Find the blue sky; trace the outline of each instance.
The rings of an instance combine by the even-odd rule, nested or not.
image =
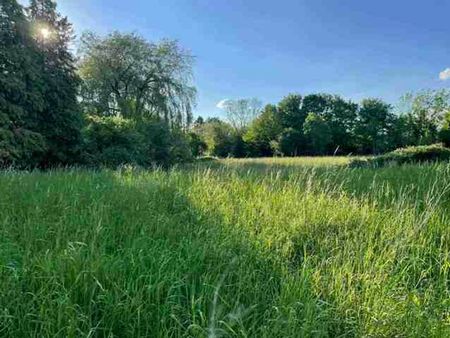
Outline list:
[[[58,0],[59,8],[74,24],[78,34],[85,30],[91,30],[103,34],[112,30],[135,31],[152,41],[166,37],[179,40],[180,44],[189,49],[196,58],[195,71],[195,84],[199,92],[196,113],[206,116],[220,115],[221,111],[216,106],[220,100],[247,97],[258,97],[265,103],[275,103],[288,93],[330,92],[358,101],[364,97],[380,97],[394,104],[404,92],[428,88],[450,88],[450,70],[444,72],[450,65],[450,0],[277,0]]]

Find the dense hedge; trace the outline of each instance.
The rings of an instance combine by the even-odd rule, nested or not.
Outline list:
[[[137,121],[116,116],[114,117],[104,117],[92,116],[88,118],[88,123],[84,131],[84,144],[81,163],[90,166],[102,166],[115,167],[124,164],[132,164],[146,167],[153,166],[169,166],[176,163],[190,161],[192,156],[188,140],[184,134],[175,130],[171,130],[166,123],[154,120],[145,120]]]
[[[423,146],[418,146],[402,148],[396,150],[382,155],[364,159],[356,159],[350,162],[350,166],[355,167],[379,167],[392,164],[397,165],[412,163],[434,162],[439,161],[450,161],[450,149],[440,144],[433,144],[435,145]]]

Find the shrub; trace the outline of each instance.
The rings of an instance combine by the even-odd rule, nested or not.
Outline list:
[[[350,166],[355,167],[370,166],[375,167],[379,167],[391,164],[398,165],[410,163],[437,162],[436,161],[450,161],[450,149],[440,144],[433,144],[435,145],[423,146],[417,146],[398,149],[383,155],[372,157],[364,160],[356,159],[350,162]]]
[[[88,124],[84,131],[84,135],[85,145],[83,157],[85,163],[89,165],[94,165],[117,166],[125,163],[132,164],[138,164],[142,165],[143,159],[142,155],[143,151],[141,148],[143,141],[142,136],[136,130],[135,121],[124,119],[120,117],[102,117],[92,116],[88,118]]]
[[[92,166],[100,166],[115,167],[126,164],[137,165],[146,167],[153,166],[169,166],[176,163],[190,160],[192,156],[190,151],[188,142],[182,133],[176,131],[172,132],[166,123],[157,121],[137,121],[120,117],[104,117],[92,116],[88,118],[88,124],[84,131],[84,143],[85,141],[82,163]]]
[[[191,150],[193,156],[198,157],[202,155],[206,152],[207,148],[207,144],[206,143],[201,137],[201,136],[194,132],[191,132],[187,134],[188,138],[188,139]]]

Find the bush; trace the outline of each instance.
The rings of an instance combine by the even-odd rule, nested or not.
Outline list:
[[[139,121],[139,123],[133,120],[120,117],[104,117],[92,116],[88,118],[88,123],[84,131],[84,149],[82,157],[82,162],[90,166],[100,166],[115,167],[126,164],[136,165],[145,167],[156,166],[161,166],[165,167],[180,162],[188,161],[192,157],[187,140],[181,132],[172,132],[165,122],[153,121]]]
[[[450,161],[450,149],[440,144],[433,144],[435,145],[423,146],[418,146],[403,148],[401,148],[383,155],[377,156],[363,160],[359,159],[356,159],[350,162],[350,167],[361,167],[365,166],[376,167],[381,167],[390,164],[398,165],[410,163],[437,162],[436,161]]]
[[[196,157],[202,156],[206,151],[207,149],[207,145],[205,141],[198,134],[194,132],[190,132],[187,136],[188,136],[189,144],[193,156]]]

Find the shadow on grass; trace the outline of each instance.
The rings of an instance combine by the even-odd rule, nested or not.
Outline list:
[[[365,304],[357,303],[377,271],[358,264],[357,260],[366,254],[362,239],[369,237],[364,231],[356,232],[351,229],[356,223],[344,223],[350,229],[347,233],[336,220],[332,225],[323,213],[318,220],[310,219],[311,227],[292,235],[293,249],[289,260],[277,256],[277,251],[261,245],[253,234],[239,227],[232,209],[229,215],[222,214],[205,193],[202,209],[192,198],[192,187],[199,175],[187,175],[184,171],[139,173],[129,172],[87,172],[80,171],[0,177],[0,192],[1,200],[0,283],[5,291],[0,294],[0,334],[7,336],[132,336],[181,337],[232,336],[241,337],[356,336],[366,332],[360,319],[366,314],[357,313]],[[384,302],[372,301],[381,308],[366,310],[370,314],[381,314],[374,325],[376,332],[405,333],[401,314],[395,319],[382,317],[391,314]],[[245,187],[249,178],[261,182],[264,176],[250,174],[243,169],[235,179],[234,187]],[[335,248],[346,252],[340,257],[347,259],[332,265]],[[253,215],[255,224],[265,216],[256,208]],[[223,178],[220,171],[214,175],[219,179],[208,182],[220,186]],[[329,274],[319,275],[314,267],[327,269],[329,263]],[[411,321],[418,318],[423,307],[418,306],[417,313],[411,316]],[[418,272],[429,261],[416,262]],[[351,242],[352,246],[340,248],[337,244]],[[339,292],[346,293],[349,298],[338,298]],[[332,285],[326,289],[317,289],[317,285]],[[318,260],[306,265],[308,257]],[[410,267],[410,261],[397,263]],[[282,212],[300,212],[293,208]],[[373,231],[374,241],[380,233]],[[319,278],[330,278],[321,284]],[[345,237],[354,233],[361,237]],[[401,283],[394,281],[392,289]],[[255,226],[255,232],[264,230]],[[209,195],[216,191],[209,188]],[[361,284],[357,278],[365,278]]]
[[[99,336],[153,336],[157,337],[208,336],[233,336],[288,337],[318,332],[326,336],[346,329],[327,320],[326,305],[317,298],[311,285],[311,271],[303,271],[289,277],[281,267],[218,214],[201,212],[190,203],[183,190],[190,183],[181,177],[170,178],[166,173],[158,172],[140,176],[112,173],[66,172],[52,172],[46,174],[36,173],[20,177],[20,189],[5,189],[15,185],[3,177],[3,208],[0,214],[2,241],[0,245],[0,281],[4,291],[1,295],[0,334],[7,336]],[[296,299],[284,299],[295,294]]]

